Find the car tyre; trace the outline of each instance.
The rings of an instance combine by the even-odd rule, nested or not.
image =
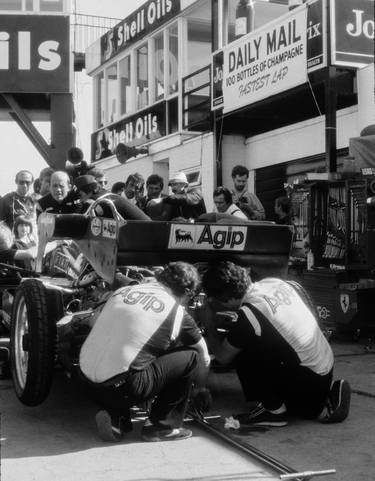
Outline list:
[[[48,396],[52,381],[55,360],[57,332],[56,327],[59,305],[56,301],[56,292],[47,290],[43,283],[35,279],[27,279],[16,289],[12,310],[10,348],[11,372],[16,395],[23,404],[30,406],[40,405]]]

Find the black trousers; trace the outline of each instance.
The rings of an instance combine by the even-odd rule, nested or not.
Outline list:
[[[296,363],[287,364],[258,353],[244,350],[236,357],[235,366],[245,397],[249,401],[261,402],[266,409],[275,410],[285,403],[288,413],[304,418],[314,419],[321,413],[326,403],[332,382],[333,368],[327,375],[320,375]]]
[[[89,387],[91,394],[100,406],[114,414],[130,418],[130,406],[154,399],[149,416],[152,423],[163,428],[176,428],[182,425],[192,384],[198,368],[198,353],[192,349],[180,349],[160,356],[144,369],[139,371],[132,370],[126,373],[118,375],[103,383],[94,383],[85,378],[85,383]]]

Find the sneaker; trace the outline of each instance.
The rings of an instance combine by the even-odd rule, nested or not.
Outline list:
[[[337,380],[333,383],[329,394],[327,403],[326,408],[327,412],[325,416],[322,420],[323,423],[336,423],[344,421],[347,417],[349,413],[350,408],[351,394],[351,388],[347,380],[341,379],[342,380]]]
[[[132,430],[131,420],[121,416],[117,416],[111,415],[108,411],[104,410],[99,410],[96,415],[96,423],[99,435],[102,440],[109,442],[118,442],[122,440],[125,432],[128,432]]]
[[[157,426],[153,425],[145,425],[142,429],[142,440],[149,442],[170,441],[181,440],[189,438],[192,436],[192,431],[188,429],[182,427],[173,429],[163,429]]]
[[[249,413],[234,415],[233,417],[239,421],[241,427],[244,426],[270,426],[279,427],[286,426],[288,423],[287,419],[286,412],[277,414],[271,412],[265,409],[262,404],[258,404],[256,408]]]

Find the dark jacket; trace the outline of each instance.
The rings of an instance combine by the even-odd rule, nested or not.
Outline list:
[[[50,193],[39,199],[38,204],[40,208],[37,208],[38,213],[45,212],[56,214],[68,214],[75,213],[79,212],[78,196],[75,191],[70,191],[65,199],[60,203],[55,200]]]
[[[202,214],[206,213],[206,209],[203,197],[201,191],[198,189],[193,188],[188,190],[183,194],[173,194],[164,198],[162,202],[173,207],[172,208],[171,219],[179,217],[182,217],[186,219],[196,219]]]

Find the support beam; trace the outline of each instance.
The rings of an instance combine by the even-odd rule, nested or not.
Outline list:
[[[10,116],[14,119],[32,143],[46,162],[53,168],[52,161],[51,148],[36,128],[24,110],[23,110],[15,99],[13,95],[4,93],[3,92],[2,96],[10,108],[9,112]]]
[[[327,69],[325,88],[325,133],[326,155],[326,171],[330,173],[337,171],[337,97],[336,74],[336,68],[330,65]]]
[[[75,145],[75,136],[73,130],[73,98],[72,94],[69,93],[65,94],[51,94],[51,143],[53,158],[54,168],[58,170],[64,170],[67,157],[68,150]]]

